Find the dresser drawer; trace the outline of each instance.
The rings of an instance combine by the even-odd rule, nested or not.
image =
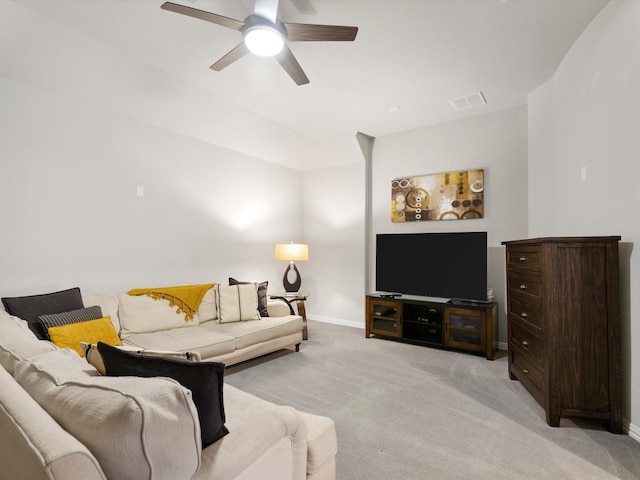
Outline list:
[[[542,308],[540,302],[524,302],[518,296],[512,295],[508,295],[508,310],[509,314],[527,322],[540,329],[543,330],[544,326],[542,316]]]
[[[542,330],[514,316],[509,317],[510,344],[517,346],[523,353],[527,354],[529,360],[544,371],[543,364],[543,342],[541,336]]]
[[[543,373],[534,366],[529,360],[526,354],[523,354],[515,345],[509,344],[509,354],[511,358],[510,367],[511,374],[517,378],[522,384],[540,404],[544,404],[543,399],[543,385],[544,377]]]
[[[506,256],[507,254],[507,268],[511,270],[540,273],[541,271],[542,260],[541,245],[528,245],[526,246],[511,246],[507,247]]]
[[[507,280],[507,285],[511,292],[517,295],[521,294],[536,297],[541,297],[542,293],[542,276],[530,275],[513,272],[509,272]]]

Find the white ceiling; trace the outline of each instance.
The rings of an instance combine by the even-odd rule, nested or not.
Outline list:
[[[603,0],[281,0],[279,18],[286,22],[359,26],[356,42],[296,42],[289,45],[311,82],[297,87],[275,60],[246,56],[219,73],[208,67],[242,40],[240,32],[160,9],[163,0],[21,0],[15,4],[91,44],[92,60],[81,63],[111,64],[97,57],[111,51],[164,77],[162,85],[147,77],[148,88],[157,89],[154,102],[164,102],[158,91],[167,88],[167,77],[216,103],[204,113],[193,110],[193,123],[183,121],[178,131],[208,141],[209,133],[202,128],[208,116],[251,114],[253,125],[266,136],[278,132],[291,139],[294,151],[265,153],[263,157],[301,170],[340,162],[340,140],[361,132],[375,137],[524,104],[528,93],[550,78],[570,46],[607,1]],[[253,11],[253,0],[173,0],[178,3],[242,20]],[[488,104],[468,111],[454,111],[448,100],[480,91],[484,94]],[[301,158],[306,145],[335,144],[335,158]],[[40,34],[34,26],[12,32],[14,48],[22,48]],[[0,73],[11,78],[22,66],[5,67]],[[241,150],[242,138],[233,138],[227,146]],[[315,13],[302,13],[304,4],[311,5]],[[144,109],[136,105],[135,118]],[[148,110],[148,115],[157,117],[157,110]],[[167,100],[166,109],[177,108]]]

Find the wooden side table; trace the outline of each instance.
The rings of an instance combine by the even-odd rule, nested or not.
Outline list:
[[[278,293],[268,295],[270,299],[276,299],[284,301],[289,307],[291,315],[295,315],[295,313],[292,304],[296,301],[297,314],[301,316],[303,320],[303,341],[308,339],[307,323],[305,303],[310,294],[299,292],[292,293],[280,292]]]

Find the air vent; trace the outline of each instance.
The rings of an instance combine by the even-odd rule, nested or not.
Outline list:
[[[450,100],[450,102],[454,109],[458,111],[480,106],[487,103],[481,91],[476,93],[472,94]]]

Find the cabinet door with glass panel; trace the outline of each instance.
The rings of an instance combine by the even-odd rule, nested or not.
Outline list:
[[[447,308],[445,311],[445,345],[458,348],[480,352],[484,352],[486,348],[486,334],[487,330],[486,326],[487,310],[476,310],[461,308]]]
[[[367,311],[366,336],[368,337],[372,334],[394,337],[401,337],[402,333],[402,324],[401,320],[402,312],[402,305],[400,302],[383,300],[367,297]]]

